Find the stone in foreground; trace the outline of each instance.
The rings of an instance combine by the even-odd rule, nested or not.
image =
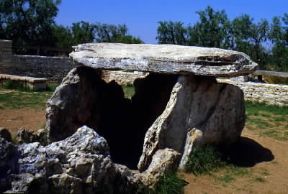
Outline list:
[[[234,51],[215,48],[194,47],[190,46],[168,45],[131,44],[109,43],[90,43],[86,44],[82,44],[74,47],[75,51],[70,54],[70,56],[74,60],[86,66],[98,69],[114,70],[135,71],[172,74],[191,74],[205,76],[226,77],[230,77],[244,75],[251,73],[255,70],[257,64],[250,60],[249,56],[243,53]]]
[[[46,146],[42,146],[37,142],[19,145],[18,148],[0,137],[0,187],[0,192],[10,193],[45,194],[90,194],[99,193],[103,194],[148,193],[150,189],[160,178],[166,172],[175,168],[179,159],[179,153],[169,149],[159,150],[155,155],[152,162],[147,171],[143,173],[132,171],[126,167],[113,163],[110,157],[109,148],[107,141],[96,133],[94,129],[84,126],[76,131],[73,135],[61,141],[55,142]]]

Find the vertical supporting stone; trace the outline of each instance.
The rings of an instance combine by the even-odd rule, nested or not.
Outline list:
[[[183,153],[187,137],[188,130],[195,128],[201,131],[203,135],[201,139],[201,143],[208,144],[228,144],[237,141],[245,124],[245,112],[243,92],[237,87],[232,85],[217,83],[215,78],[192,76],[180,76],[173,89],[168,103],[164,112],[160,115],[149,129],[146,134],[143,147],[143,152],[138,165],[139,170],[144,171],[149,165],[154,154],[158,149],[169,148],[173,149],[180,153]],[[182,161],[182,166],[185,165]]]

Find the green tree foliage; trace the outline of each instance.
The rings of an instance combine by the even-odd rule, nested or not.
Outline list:
[[[29,52],[29,48],[34,47],[38,47],[38,52],[41,52],[41,47],[45,46],[49,46],[53,44],[52,37],[52,26],[54,23],[54,19],[57,14],[58,10],[57,6],[60,2],[60,0],[0,0],[0,26],[1,31],[0,36],[1,39],[12,39],[13,41],[15,51],[21,53],[25,53]]]
[[[199,16],[199,20],[195,25],[188,28],[189,34],[189,45],[205,46],[209,47],[228,48],[229,48],[230,28],[230,23],[226,14],[225,11],[217,11],[213,10],[209,5],[205,10],[197,12]]]
[[[270,67],[272,63],[273,64],[271,68],[274,70],[283,71],[288,71],[288,14],[286,14],[282,17],[274,17],[272,22],[270,34],[269,35],[271,40],[273,44],[272,51],[272,55],[270,58]]]
[[[264,45],[267,41],[270,28],[269,29],[269,24],[267,20],[262,20],[258,23],[254,23],[252,18],[248,15],[242,15],[242,16],[235,18],[232,22],[232,32],[234,41],[233,42],[232,49],[244,52],[251,56],[253,60],[258,62],[264,69],[265,64],[266,65],[268,53],[266,50]]]
[[[158,31],[158,35],[156,38],[160,44],[176,44],[183,45],[187,44],[187,29],[182,25],[184,24],[180,22],[164,21],[160,21],[159,24],[157,31]]]
[[[126,25],[114,25],[97,23],[97,24],[94,25],[95,32],[94,36],[95,35],[94,40],[97,42],[108,42],[127,43],[132,44],[132,43],[136,44],[143,43],[143,41],[138,38],[132,36],[128,34],[128,29]]]
[[[94,40],[94,25],[87,22],[81,21],[82,22],[73,23],[71,28],[72,38],[72,43],[75,44],[82,43],[86,43],[93,42]]]
[[[65,50],[68,54],[71,50],[73,45],[92,42],[112,42],[132,44],[138,44],[144,42],[140,39],[128,34],[128,28],[124,25],[116,25],[104,24],[98,23],[94,24],[82,21],[80,22],[73,23],[71,27],[66,27],[59,25],[55,25],[53,28],[53,36],[55,40],[56,47]]]

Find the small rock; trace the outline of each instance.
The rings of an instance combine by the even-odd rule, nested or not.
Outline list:
[[[8,129],[4,128],[1,128],[0,126],[0,137],[1,137],[7,141],[11,142],[12,140],[11,134]]]

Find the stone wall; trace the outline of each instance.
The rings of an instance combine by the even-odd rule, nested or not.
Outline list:
[[[288,85],[272,84],[259,83],[249,82],[243,82],[227,80],[220,80],[220,82],[226,82],[235,85],[239,87],[243,90],[245,98],[245,100],[256,102],[266,103],[266,104],[282,106],[288,106]]]
[[[107,71],[103,70],[102,73],[102,78],[107,82],[111,82],[109,81],[115,80],[118,84],[123,85],[133,84],[134,80],[138,78],[143,78],[147,76],[148,76],[149,73],[135,71],[133,72],[115,71]]]
[[[44,56],[24,55],[12,55],[12,41],[6,40],[0,40],[0,73],[5,74],[36,77],[37,78],[47,78],[51,81],[55,81],[59,82],[66,76],[69,71],[77,65],[77,64],[67,57],[48,57]]]
[[[67,57],[49,57],[41,56],[19,55],[15,55],[14,58],[14,65],[10,67],[9,72],[10,74],[17,75],[22,75],[34,77],[42,77],[47,78],[52,81],[61,81],[67,74],[70,70],[76,66],[76,65],[72,60]]]
[[[12,46],[12,41],[8,40],[0,40],[0,73],[6,73],[1,69],[4,69],[13,64]]]

